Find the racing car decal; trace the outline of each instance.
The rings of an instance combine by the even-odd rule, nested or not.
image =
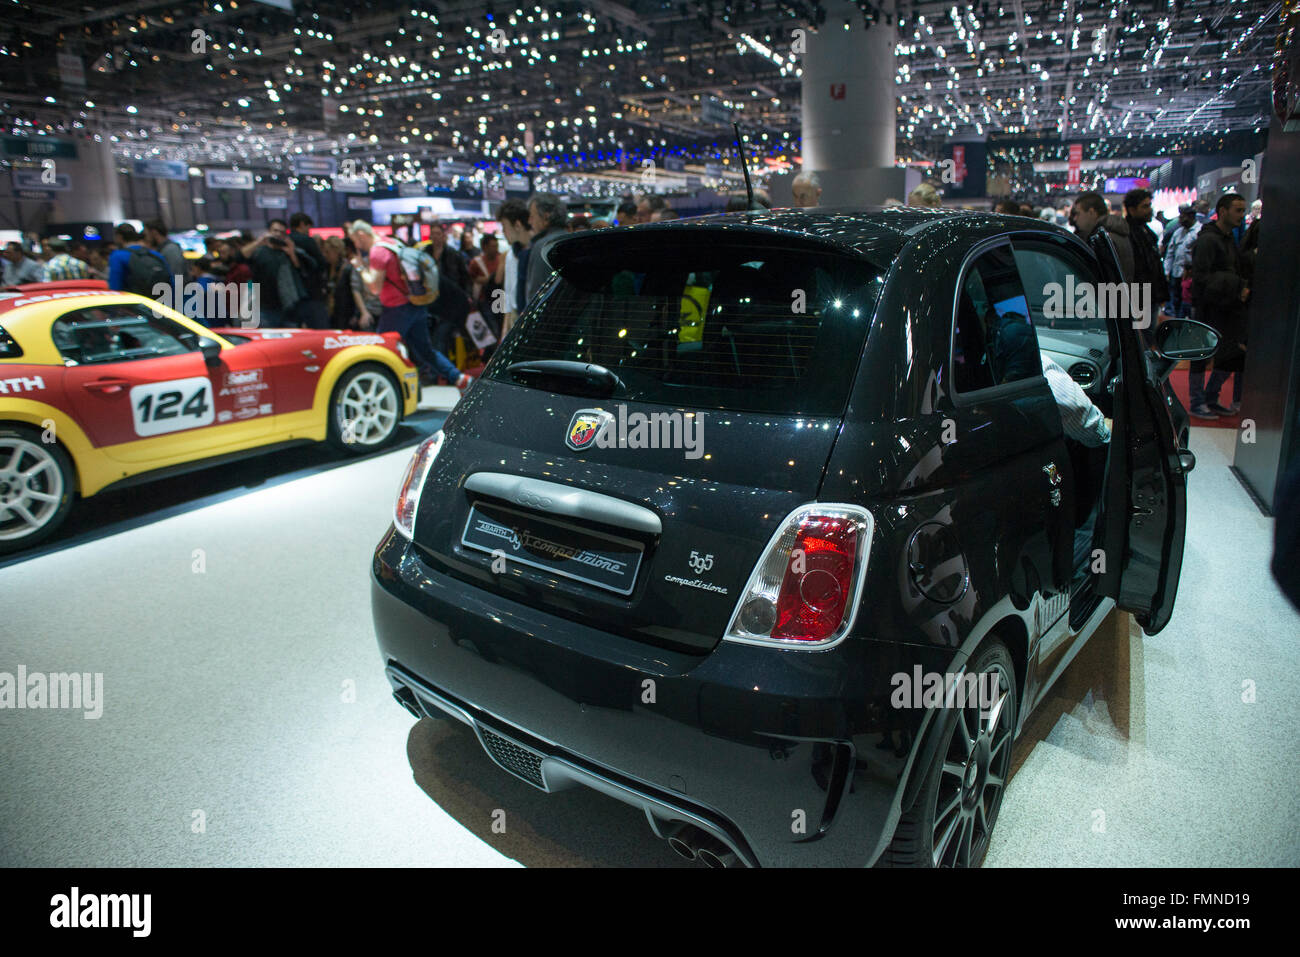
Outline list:
[[[135,432],[143,438],[208,425],[215,421],[210,380],[202,376],[184,379],[143,384],[131,387],[130,396]]]

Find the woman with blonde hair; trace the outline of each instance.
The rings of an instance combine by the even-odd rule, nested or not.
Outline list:
[[[907,206],[937,208],[942,207],[942,199],[938,190],[932,184],[923,182],[908,194]]]

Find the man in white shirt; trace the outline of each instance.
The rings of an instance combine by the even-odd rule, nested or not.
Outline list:
[[[1040,353],[1043,371],[1058,407],[1065,436],[1089,447],[1098,447],[1108,443],[1111,435],[1110,427],[1105,417],[1083,390],[1062,367],[1057,364],[1045,353]]]
[[[1090,448],[1106,445],[1112,436],[1110,423],[1082,389],[1065,370],[1044,353],[1040,353],[1044,376],[1051,390],[1059,411],[1065,436]],[[1075,529],[1073,547],[1074,568],[1079,569],[1085,567],[1093,545],[1093,534],[1097,511],[1093,508],[1083,523]]]

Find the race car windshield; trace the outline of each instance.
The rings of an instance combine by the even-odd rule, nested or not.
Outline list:
[[[811,415],[840,415],[846,403],[881,284],[880,272],[867,263],[821,250],[736,240],[712,233],[673,237],[670,247],[661,233],[655,249],[642,242],[609,244],[567,262],[555,283],[528,310],[490,364],[486,376],[519,384],[518,364],[543,362],[590,363],[612,372],[620,382],[612,397],[685,407]],[[563,380],[553,376],[544,383],[523,378],[525,384],[568,392]]]

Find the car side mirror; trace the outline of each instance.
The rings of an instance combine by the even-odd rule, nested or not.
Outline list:
[[[202,353],[205,363],[211,365],[219,362],[221,350],[221,345],[217,341],[204,337],[198,338],[198,350]]]
[[[1215,354],[1219,341],[1219,334],[1208,325],[1190,319],[1172,318],[1160,324],[1155,331],[1154,350],[1157,355],[1173,362],[1188,360],[1196,361],[1209,359]]]

